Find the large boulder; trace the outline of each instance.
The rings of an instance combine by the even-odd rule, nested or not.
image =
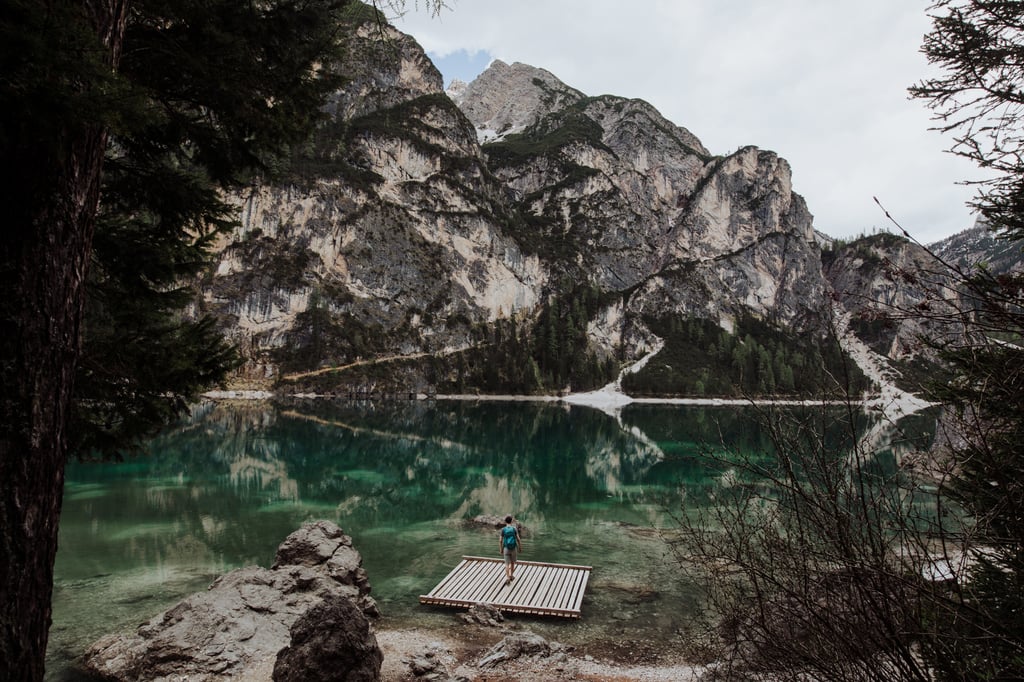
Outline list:
[[[139,627],[133,634],[108,635],[92,645],[83,659],[87,673],[106,680],[159,682],[184,679],[209,680],[234,675],[252,665],[271,659],[292,642],[291,627],[301,618],[325,604],[350,603],[352,607],[344,612],[359,616],[338,620],[338,627],[353,630],[352,640],[361,642],[359,652],[376,649],[377,669],[381,655],[364,616],[379,616],[360,557],[349,537],[336,525],[327,521],[316,521],[292,533],[280,546],[273,568],[245,567],[218,578],[206,592],[194,594]]]
[[[345,591],[354,595],[361,607],[368,615],[379,616],[375,602],[368,597],[371,587],[359,553],[352,545],[351,539],[336,525],[327,521],[319,521],[307,525],[287,537],[278,548],[272,570],[287,570],[293,567],[306,567],[318,569],[339,584],[353,588]]]
[[[291,644],[279,653],[273,671],[273,682],[374,682],[379,679],[383,656],[365,616],[351,601],[343,598],[326,599],[294,622],[290,630]]]

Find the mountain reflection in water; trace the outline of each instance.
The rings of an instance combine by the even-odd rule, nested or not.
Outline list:
[[[723,466],[704,456],[711,451],[771,452],[770,438],[753,408],[630,405],[615,418],[595,409],[547,402],[442,401],[374,404],[311,401],[291,403],[205,403],[182,425],[153,440],[142,455],[119,463],[71,464],[68,469],[57,564],[48,678],[64,679],[69,662],[102,634],[132,628],[194,591],[203,590],[216,575],[246,564],[271,565],[277,545],[304,521],[327,517],[349,532],[362,556],[387,624],[449,628],[452,613],[418,606],[417,595],[426,592],[465,555],[496,555],[497,539],[492,531],[466,522],[474,516],[515,514],[527,527],[525,559],[594,566],[581,621],[572,623],[530,622],[530,628],[567,643],[602,637],[643,641],[656,648],[671,646],[692,616],[694,588],[677,576],[661,535],[685,494],[699,501],[724,474]],[[841,446],[845,431],[820,408],[807,408],[819,416],[825,434]],[[881,457],[880,466],[893,466],[896,455],[890,448]]]

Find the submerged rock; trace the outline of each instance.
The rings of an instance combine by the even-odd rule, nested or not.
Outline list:
[[[504,517],[491,515],[477,515],[471,519],[466,520],[467,524],[473,527],[496,529],[501,530],[505,525]],[[529,530],[517,519],[512,522],[518,529],[521,535],[525,536]]]
[[[467,522],[473,525],[483,527],[501,528],[505,525],[503,517],[492,515],[478,515]]]
[[[216,579],[207,592],[194,594],[140,626],[133,634],[109,635],[98,641],[86,652],[83,663],[87,673],[105,680],[158,682],[183,679],[206,680],[234,675],[251,665],[274,657],[294,640],[293,624],[322,608],[332,608],[337,640],[319,651],[329,650],[337,673],[341,647],[351,645],[356,651],[377,651],[371,657],[379,674],[381,655],[364,616],[379,616],[359,554],[352,546],[351,539],[334,523],[318,520],[292,533],[280,546],[273,568],[249,567],[238,569]],[[335,679],[366,680],[376,677],[341,677]],[[336,606],[340,602],[351,604],[351,608]]]

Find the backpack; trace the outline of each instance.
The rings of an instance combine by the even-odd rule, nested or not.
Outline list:
[[[505,549],[514,549],[517,547],[516,530],[514,526],[505,526],[502,530],[502,544]]]

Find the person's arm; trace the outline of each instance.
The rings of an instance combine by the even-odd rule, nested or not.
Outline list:
[[[518,528],[516,528],[516,533],[517,551],[523,551],[523,546],[520,533],[519,532]]]

